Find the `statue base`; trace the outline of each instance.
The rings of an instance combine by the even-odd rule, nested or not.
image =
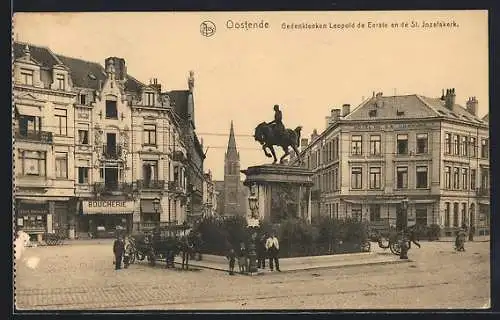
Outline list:
[[[251,194],[257,197],[258,204],[257,213],[255,218],[262,220],[268,220],[274,223],[278,223],[284,219],[294,217],[301,218],[311,222],[311,189],[313,185],[312,177],[313,173],[311,170],[305,168],[286,165],[270,164],[253,166],[241,171],[247,176],[243,184],[250,188]],[[247,216],[250,222],[252,214],[248,208]]]

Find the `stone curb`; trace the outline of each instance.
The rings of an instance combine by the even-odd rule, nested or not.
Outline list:
[[[384,265],[393,264],[415,262],[408,258],[407,260],[399,260],[377,261],[371,261],[361,263],[340,265],[332,265],[314,266],[301,268],[297,269],[287,270],[283,270],[278,273],[288,273],[304,271],[312,270],[329,269],[333,269],[351,267],[361,266],[378,265]],[[207,269],[226,272],[230,272],[227,268],[211,266],[204,265],[193,263],[189,263],[189,267],[194,267]],[[259,271],[257,275],[263,275],[271,272],[263,271]],[[179,261],[174,263],[178,265],[182,265]]]

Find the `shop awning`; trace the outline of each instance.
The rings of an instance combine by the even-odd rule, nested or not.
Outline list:
[[[42,112],[41,112],[40,108],[39,108],[35,106],[22,105],[16,104],[16,108],[19,114],[28,116],[41,117]]]
[[[401,200],[396,199],[387,200],[389,199],[372,199],[354,200],[344,199],[343,201],[347,203],[354,204],[397,204],[401,203]]]
[[[16,196],[15,199],[18,200],[22,200],[22,202],[29,203],[45,203],[48,201],[68,201],[71,199],[68,197],[45,197],[27,196]]]
[[[141,213],[156,213],[155,209],[154,211],[153,199],[141,199],[140,205],[141,207]],[[158,213],[160,213],[162,210],[161,204],[160,202],[158,209]]]

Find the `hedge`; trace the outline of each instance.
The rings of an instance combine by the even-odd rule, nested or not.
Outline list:
[[[361,252],[361,244],[367,237],[367,227],[365,223],[352,219],[339,220],[330,218],[323,218],[316,224],[310,224],[303,220],[295,218],[288,218],[275,225],[265,220],[260,222],[260,227],[256,230],[259,238],[264,233],[275,232],[280,242],[280,257],[288,257],[307,256],[344,253]],[[230,247],[237,249],[242,241],[248,245],[252,231],[248,228],[244,217],[236,217],[218,218],[210,217],[200,221],[195,230],[201,234],[202,244],[201,251],[208,254],[225,255]]]

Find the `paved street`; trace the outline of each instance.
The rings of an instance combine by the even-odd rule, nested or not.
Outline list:
[[[408,254],[413,261],[409,263],[366,266],[353,266],[342,268],[302,271],[290,273],[267,273],[257,277],[241,276],[229,276],[225,272],[206,269],[196,269],[192,271],[167,270],[161,265],[150,267],[146,263],[134,264],[129,269],[114,271],[111,242],[101,241],[52,247],[27,248],[17,265],[16,280],[16,302],[19,309],[200,309],[348,309],[381,308],[405,309],[418,308],[488,308],[490,299],[490,275],[489,242],[466,243],[467,252],[455,253],[451,242],[422,242],[422,249],[412,248]]]

